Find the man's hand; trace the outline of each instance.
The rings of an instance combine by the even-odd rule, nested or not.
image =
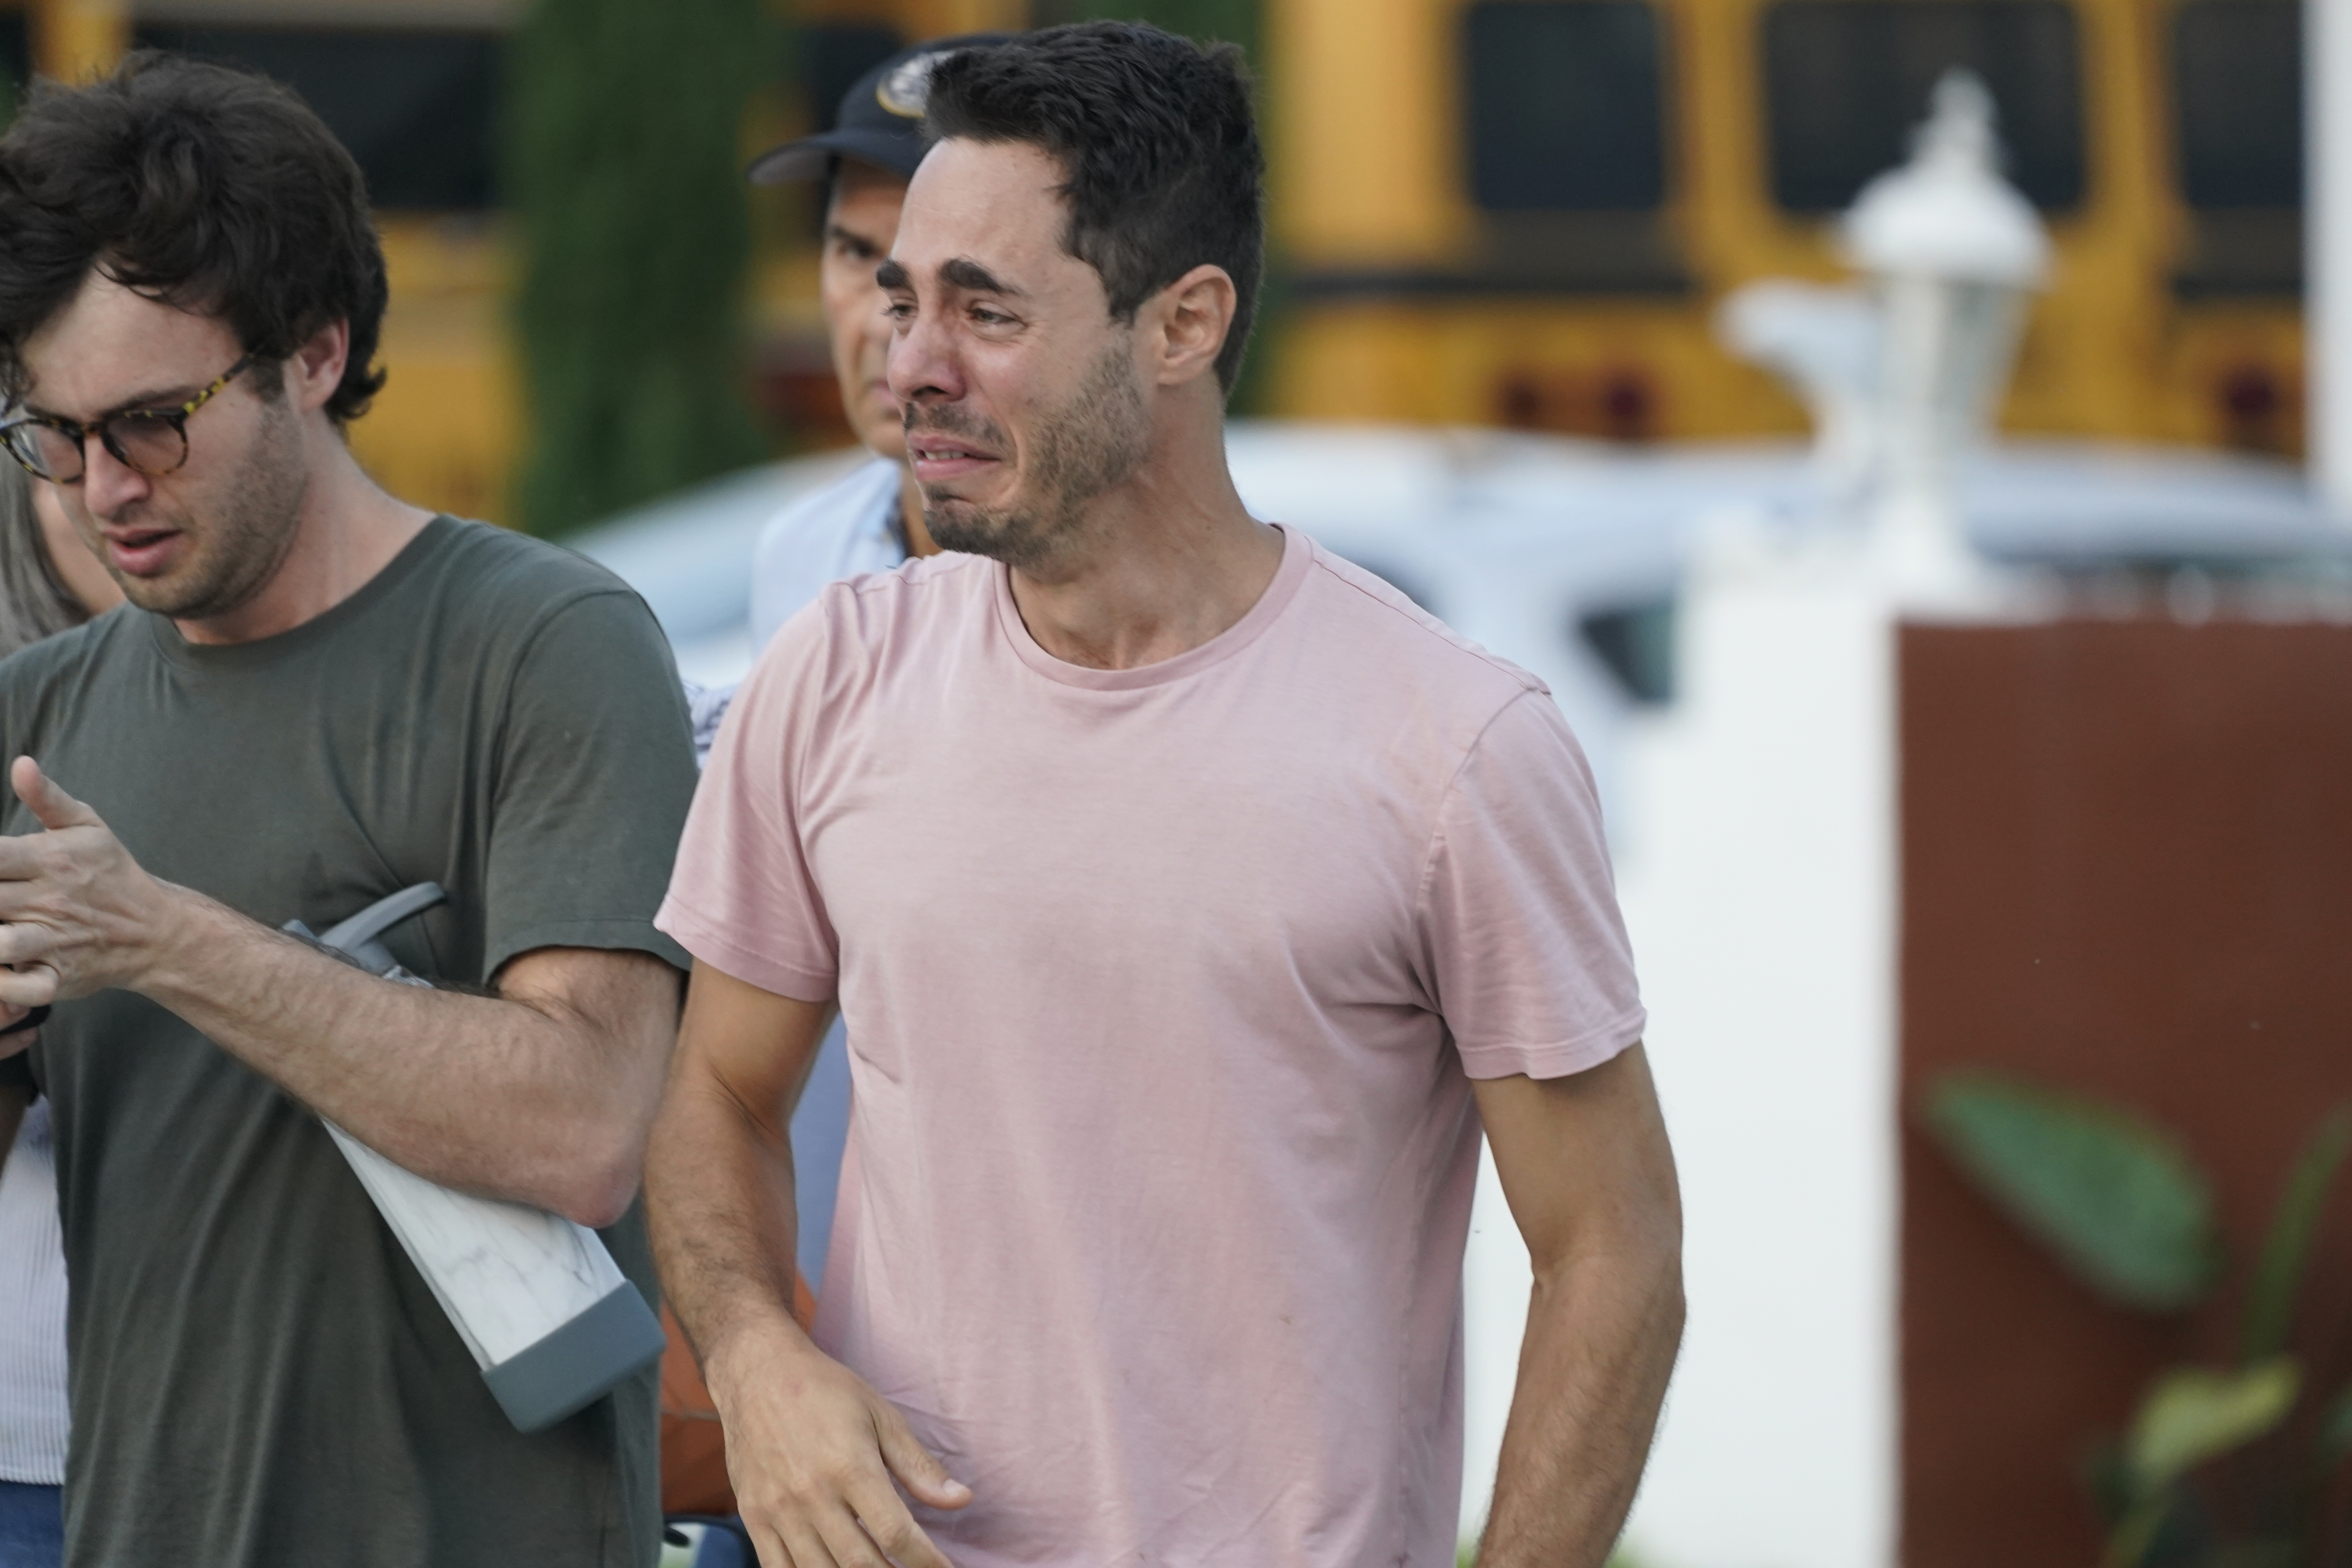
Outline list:
[[[832,1005],[779,996],[698,963],[693,973],[670,1080],[647,1162],[647,1192],[656,1256],[672,1305],[696,1346],[722,1422],[739,1508],[767,1568],[883,1568],[884,1553],[905,1568],[950,1568],[898,1497],[898,1486],[931,1508],[960,1509],[972,1498],[915,1438],[898,1412],[854,1373],[816,1349],[789,1315],[796,1226],[789,1121],[832,1016]]]
[[[707,1379],[726,1431],[729,1467],[738,1505],[761,1562],[802,1568],[884,1568],[885,1559],[904,1568],[950,1568],[948,1561],[918,1526],[893,1482],[929,1507],[950,1510],[967,1506],[972,1497],[913,1436],[898,1411],[848,1369],[822,1353],[795,1331],[734,1345],[711,1360]]]
[[[46,831],[0,839],[0,998],[16,1011],[0,1022],[13,1022],[24,1010],[117,986],[134,987],[142,969],[153,959],[158,912],[168,907],[173,889],[147,875],[93,811],[50,781],[31,757],[19,756],[10,767],[10,784]],[[22,1037],[0,1037],[0,1055],[21,1047]]]

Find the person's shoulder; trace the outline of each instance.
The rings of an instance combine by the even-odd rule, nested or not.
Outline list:
[[[966,553],[942,552],[908,559],[892,568],[846,578],[829,585],[819,597],[826,618],[846,634],[869,646],[940,625],[950,604],[994,604],[994,563],[986,558]]]
[[[871,598],[886,604],[912,603],[944,594],[993,592],[992,562],[987,557],[941,550],[927,555],[911,557],[893,567],[846,579],[837,585],[854,598]]]
[[[885,458],[870,457],[837,477],[792,499],[772,514],[761,531],[762,546],[772,541],[802,536],[812,531],[851,531],[867,523],[877,508],[898,489],[899,466]]]
[[[535,601],[603,593],[635,593],[626,583],[605,566],[563,546],[509,528],[443,515],[429,525],[439,531],[436,552],[441,574],[451,587],[497,598],[523,597]]]
[[[971,616],[993,605],[992,562],[974,555],[940,552],[909,559],[896,567],[830,582],[776,633],[755,667],[798,668],[829,685],[885,665],[912,639],[952,639],[971,629]]]
[[[992,602],[992,562],[978,556],[950,552],[909,559],[892,568],[841,579],[824,586],[803,617],[829,647],[853,648],[877,657],[899,638],[950,631],[952,624],[946,606],[957,602]]]
[[[1416,684],[1453,693],[1466,702],[1494,710],[1527,693],[1549,693],[1549,688],[1535,675],[1465,637],[1391,584],[1310,539],[1306,542],[1311,554],[1305,588],[1331,630],[1348,645],[1348,658],[1368,668],[1378,666],[1381,679],[1392,680],[1402,675]]]
[[[563,546],[492,524],[443,516],[436,519],[423,586],[436,602],[431,622],[443,636],[483,638],[486,649],[507,644],[519,652],[554,622],[583,615],[652,625],[652,614],[634,587],[605,566]]]

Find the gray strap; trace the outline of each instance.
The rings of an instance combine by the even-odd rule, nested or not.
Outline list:
[[[394,926],[421,911],[445,901],[446,895],[439,884],[424,881],[383,898],[315,937],[299,921],[288,922],[284,930],[352,959],[371,973],[383,975],[398,967],[393,953],[375,939]]]

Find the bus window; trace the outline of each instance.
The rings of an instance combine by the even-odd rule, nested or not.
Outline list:
[[[1870,178],[1904,161],[1911,131],[1925,116],[1935,80],[1948,68],[1964,66],[1982,78],[1998,104],[2009,177],[2043,210],[2075,208],[2083,200],[2084,172],[2077,25],[2071,9],[2054,0],[1786,0],[1765,12],[1762,29],[1774,198],[1787,211],[1824,212],[1844,208]]]
[[[365,175],[372,202],[380,209],[465,210],[488,207],[494,201],[494,126],[502,40],[497,34],[436,29],[375,29],[253,26],[188,26],[149,23],[135,29],[139,46],[170,48],[248,67],[295,88],[350,151]]]
[[[1465,11],[1465,102],[1472,199],[1483,209],[1506,213],[1642,211],[1660,206],[1665,188],[1664,43],[1660,16],[1642,0],[1483,0]]]
[[[2192,220],[2171,283],[2182,298],[2295,295],[2304,282],[2301,5],[2294,0],[2189,0],[2173,17],[2171,69],[2179,190]]]
[[[2189,205],[2197,209],[2298,208],[2304,200],[2300,0],[2191,0],[2176,14],[2173,33],[2173,67],[2181,195]]]

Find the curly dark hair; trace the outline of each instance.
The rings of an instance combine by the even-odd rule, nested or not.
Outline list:
[[[350,327],[349,363],[326,411],[339,426],[362,414],[386,378],[374,363],[387,294],[385,267],[360,171],[349,153],[292,89],[236,68],[160,52],[133,53],[106,79],[80,89],[40,83],[0,144],[0,395],[12,401],[25,391],[24,343],[71,300],[93,267],[113,281],[180,308],[219,317],[259,360],[281,363],[320,329],[341,320]]]
[[[938,63],[929,79],[925,127],[930,137],[1035,145],[1057,160],[1067,176],[1060,191],[1070,210],[1064,247],[1100,274],[1115,318],[1130,322],[1145,300],[1202,263],[1223,268],[1238,290],[1235,318],[1215,364],[1220,384],[1230,394],[1240,373],[1263,274],[1265,163],[1242,50],[1231,44],[1202,46],[1143,23],[1090,22],[1044,29],[992,47],[961,51]]]

